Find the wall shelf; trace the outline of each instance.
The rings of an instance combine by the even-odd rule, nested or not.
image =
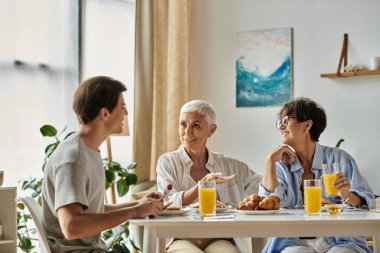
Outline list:
[[[0,244],[8,244],[16,242],[13,240],[0,240]]]
[[[361,76],[376,75],[380,75],[380,69],[378,70],[364,70],[349,72],[340,72],[339,74],[337,73],[326,73],[319,75],[323,78],[331,78],[348,77]]]
[[[337,71],[338,72],[332,73],[324,73],[319,76],[322,78],[331,78],[348,77],[361,76],[376,75],[380,75],[380,69],[378,70],[362,70],[345,72],[341,72],[341,69],[348,65],[348,52],[347,54],[348,49],[348,34],[344,34],[344,39],[338,66]]]

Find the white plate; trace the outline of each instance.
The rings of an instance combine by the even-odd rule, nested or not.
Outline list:
[[[188,207],[185,207],[187,208],[183,208],[178,210],[163,210],[160,215],[163,216],[178,216],[183,215],[191,211],[192,209]]]
[[[235,208],[234,212],[235,211],[242,214],[253,215],[271,215],[279,212],[281,210],[236,210]]]

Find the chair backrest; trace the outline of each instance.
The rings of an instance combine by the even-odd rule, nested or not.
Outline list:
[[[40,252],[43,253],[51,253],[51,252],[45,232],[43,228],[41,220],[42,218],[42,207],[33,198],[28,196],[29,197],[21,197],[17,198],[16,202],[22,202],[28,209],[36,227],[37,232],[39,240],[40,248]]]

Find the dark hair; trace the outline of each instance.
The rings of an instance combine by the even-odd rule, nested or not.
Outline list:
[[[127,90],[125,86],[121,82],[106,76],[97,76],[88,79],[82,82],[79,86],[74,95],[73,108],[76,114],[78,119],[81,124],[86,124],[90,122],[96,118],[102,108],[107,108],[110,113],[116,106],[119,98],[119,94]]]
[[[327,123],[326,115],[323,107],[310,99],[301,97],[301,98],[294,99],[283,105],[283,106],[278,114],[279,118],[286,116],[295,116],[298,122],[303,122],[308,120],[312,120],[313,122],[312,126],[309,132],[312,140],[314,141],[318,141],[320,135],[326,127]]]

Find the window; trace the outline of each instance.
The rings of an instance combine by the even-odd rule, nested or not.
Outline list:
[[[2,110],[2,118],[0,126],[1,139],[0,152],[0,169],[5,171],[5,184],[15,186],[19,180],[28,176],[41,177],[45,146],[53,141],[40,135],[39,128],[45,124],[52,124],[59,130],[68,124],[68,129],[76,130],[77,126],[75,115],[72,111],[72,98],[78,82],[78,0],[36,0],[32,1],[24,0],[1,0],[0,5],[0,31],[2,35],[0,42],[0,103]]]
[[[111,0],[106,1],[100,0],[86,0],[84,7],[83,42],[83,78],[99,75],[103,75],[110,76],[124,83],[128,89],[124,94],[125,101],[127,106],[130,135],[133,133],[133,125],[134,81],[135,23],[135,5],[134,1]],[[113,136],[111,139],[113,160],[123,165],[129,163],[132,159],[132,136],[125,137]],[[101,151],[103,157],[107,156],[106,146],[102,144]]]

